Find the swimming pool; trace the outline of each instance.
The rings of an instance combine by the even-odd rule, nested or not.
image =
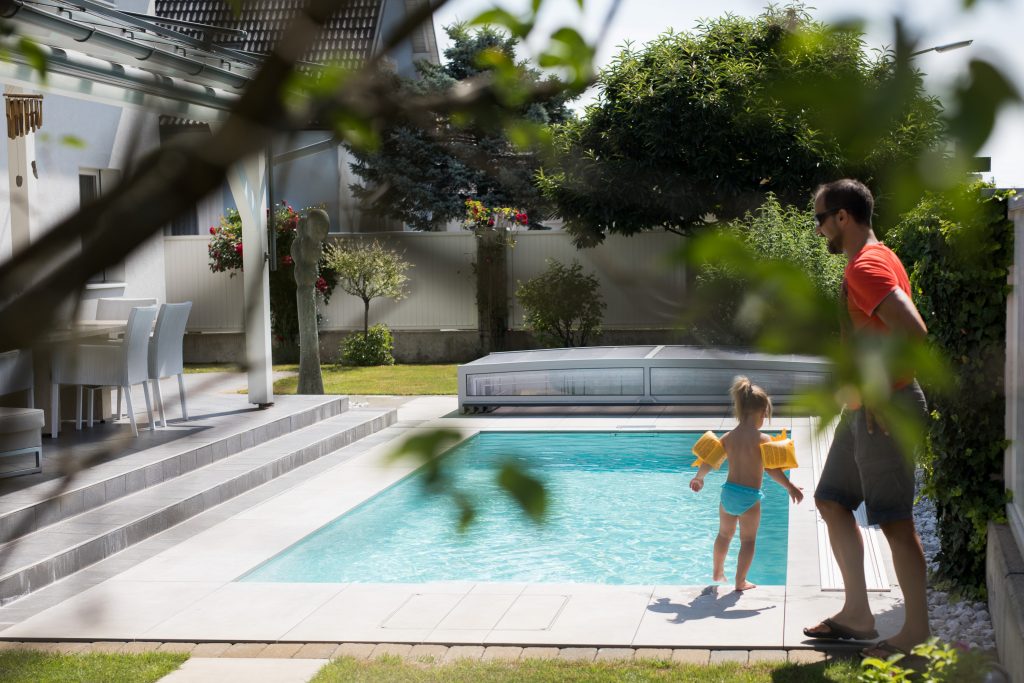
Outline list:
[[[699,434],[692,432],[483,432],[461,443],[446,455],[458,487],[472,494],[478,517],[466,533],[457,532],[457,509],[447,497],[424,495],[420,475],[410,476],[331,522],[242,577],[242,581],[291,582],[420,583],[434,581],[702,585],[710,582],[712,545],[718,529],[718,495],[727,474],[726,466],[709,474],[701,494],[692,494],[687,485],[694,472],[690,450]],[[766,585],[785,585],[789,506],[786,492],[774,482],[766,481],[758,548],[748,579]],[[550,495],[547,522],[540,527],[525,519],[519,508],[494,482],[497,469],[511,459],[543,481]],[[734,538],[725,571],[732,578],[739,544]]]

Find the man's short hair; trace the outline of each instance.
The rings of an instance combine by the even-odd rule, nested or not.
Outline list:
[[[845,178],[820,185],[815,192],[815,198],[821,197],[827,210],[845,209],[857,222],[871,227],[874,204],[873,196],[869,188],[863,183],[855,179]]]

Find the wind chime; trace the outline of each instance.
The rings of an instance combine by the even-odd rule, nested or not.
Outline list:
[[[12,140],[38,130],[42,125],[42,116],[43,94],[16,94],[4,93],[8,137]]]

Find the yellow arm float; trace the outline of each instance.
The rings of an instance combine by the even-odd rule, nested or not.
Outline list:
[[[772,437],[771,441],[763,443],[760,446],[763,464],[766,469],[791,469],[799,467],[795,453],[795,445],[791,439],[787,437],[784,429],[779,436]]]
[[[717,470],[725,459],[726,455],[720,441],[713,432],[707,430],[694,445],[692,449],[693,454],[697,456],[698,460],[693,463],[693,466],[699,466],[702,462],[707,464]]]

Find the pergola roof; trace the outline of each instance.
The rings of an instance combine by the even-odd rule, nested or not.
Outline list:
[[[120,105],[143,108],[186,120],[213,121],[222,118],[255,73],[265,55],[301,6],[301,0],[268,0],[248,4],[236,18],[225,0],[157,0],[159,17],[121,11],[94,0],[3,0],[0,4],[0,18],[19,35],[36,42],[48,64],[45,79],[10,38],[0,41],[10,54],[10,61],[0,61],[0,79],[10,84]],[[344,12],[332,18],[305,58],[309,60],[362,61],[371,54],[378,31],[381,0],[357,0]]]

